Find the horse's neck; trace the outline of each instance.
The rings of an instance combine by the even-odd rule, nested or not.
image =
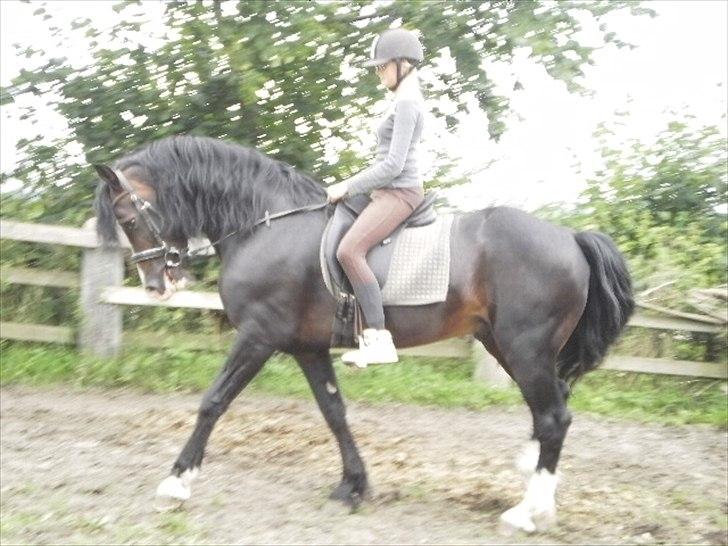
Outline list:
[[[220,233],[204,233],[211,242],[221,241],[218,247],[218,253],[221,258],[232,249],[238,249],[245,245],[254,238],[257,232],[267,228],[266,224],[262,223],[255,227],[249,232],[236,232],[235,228],[230,227]],[[266,201],[262,212],[258,213],[256,218],[251,219],[255,222],[265,219],[265,213],[268,212],[271,216],[279,213],[298,209],[306,205],[292,203],[290,200],[280,196],[272,196]],[[271,225],[277,224],[280,221],[272,218]],[[298,214],[316,214],[313,210],[312,212],[304,212]]]
[[[250,212],[256,217],[249,220],[253,223],[264,218],[266,210],[272,215],[281,211],[293,209],[297,207],[281,196],[272,195],[264,198],[263,203],[262,211],[256,213]],[[212,242],[219,241],[224,238],[233,237],[241,226],[225,226],[219,230],[212,229],[208,226],[203,227],[202,234]]]

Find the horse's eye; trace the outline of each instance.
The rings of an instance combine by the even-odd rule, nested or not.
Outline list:
[[[133,229],[134,227],[136,222],[136,218],[131,218],[131,219],[122,223],[122,227],[124,227],[128,229]]]

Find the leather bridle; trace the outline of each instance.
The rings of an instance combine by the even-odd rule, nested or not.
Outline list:
[[[124,191],[113,200],[112,206],[125,195],[129,195],[131,202],[141,218],[150,230],[157,246],[140,252],[133,252],[130,259],[132,263],[137,263],[163,257],[167,268],[174,268],[180,266],[183,255],[187,253],[187,249],[179,249],[175,246],[167,243],[162,236],[162,229],[152,216],[152,213],[163,221],[163,217],[157,209],[149,202],[137,194],[121,171],[113,170],[117,177]]]
[[[180,266],[184,257],[190,257],[201,253],[208,248],[213,247],[225,239],[241,231],[242,228],[229,233],[214,242],[190,252],[187,247],[181,249],[167,243],[162,236],[162,230],[152,216],[152,213],[163,222],[163,216],[152,204],[137,194],[121,171],[113,169],[124,191],[112,200],[112,208],[122,196],[128,195],[134,207],[153,235],[157,246],[140,252],[133,252],[130,259],[132,263],[137,263],[163,257],[167,268],[175,268]],[[256,221],[252,228],[264,223],[269,227],[272,220],[295,213],[321,209],[329,205],[328,201],[320,204],[309,205],[272,214],[266,210],[264,217]]]

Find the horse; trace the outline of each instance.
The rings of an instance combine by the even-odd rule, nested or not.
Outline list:
[[[218,419],[276,351],[291,355],[298,363],[337,442],[342,460],[342,478],[330,496],[355,509],[370,492],[366,469],[348,425],[330,351],[332,321],[338,302],[326,289],[320,269],[319,246],[330,210],[323,187],[307,174],[256,149],[206,137],[176,136],[153,141],[111,163],[94,165],[99,176],[94,202],[99,236],[106,245],[118,240],[117,224],[128,237],[143,286],[151,297],[168,298],[186,279],[179,264],[191,237],[207,236],[220,260],[219,291],[225,312],[238,334],[215,380],[202,399],[192,433],[157,492],[157,499],[181,503],[190,498],[192,480],[198,475],[207,441]],[[386,306],[385,319],[397,348],[417,346],[452,337],[471,336],[491,353],[518,386],[532,415],[533,430],[523,467],[530,477],[523,500],[499,516],[502,526],[531,533],[551,526],[556,519],[556,468],[571,419],[566,402],[573,382],[597,366],[622,330],[634,309],[631,277],[624,259],[610,237],[600,232],[579,232],[544,221],[516,208],[497,206],[476,211],[456,213],[452,226],[450,275],[445,302],[416,306]],[[272,222],[270,212],[282,212]]]

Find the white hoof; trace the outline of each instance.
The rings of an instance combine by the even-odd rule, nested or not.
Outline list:
[[[500,517],[500,522],[499,531],[506,535],[511,535],[518,531],[522,531],[528,533],[532,533],[536,531],[536,526],[532,519],[527,506],[521,503],[503,513]]]
[[[520,531],[527,533],[533,533],[537,531],[544,531],[552,527],[556,522],[556,510],[551,510],[535,513],[522,503],[504,512],[500,517],[500,522],[499,531],[503,534],[508,536]]]
[[[545,531],[551,528],[555,525],[557,521],[557,517],[555,508],[532,514],[532,519],[538,532]]]
[[[556,522],[556,515],[555,494],[558,477],[543,469],[531,475],[524,499],[517,505],[502,514],[500,518],[500,531],[506,534],[511,534],[517,531],[529,533],[546,530]]]
[[[157,488],[155,499],[155,508],[161,511],[165,511],[177,508],[190,498],[191,494],[191,482],[197,476],[198,469],[184,471],[180,476],[170,475],[161,482]]]

